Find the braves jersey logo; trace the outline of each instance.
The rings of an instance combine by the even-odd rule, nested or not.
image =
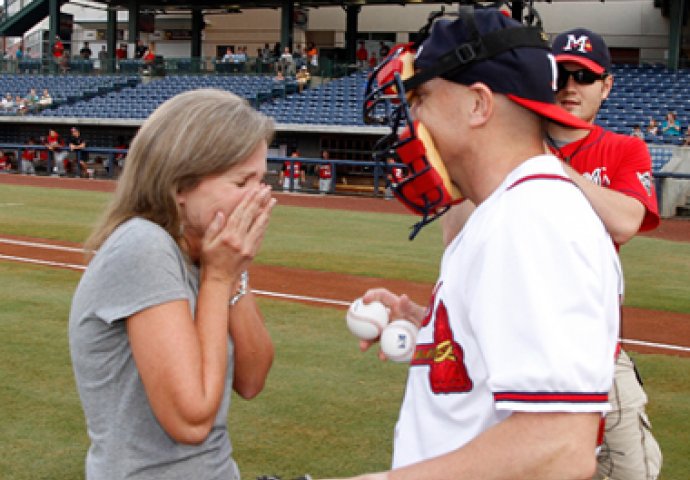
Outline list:
[[[568,34],[566,45],[563,47],[563,51],[571,51],[576,50],[582,53],[592,52],[593,48],[588,36],[584,35],[577,37],[572,34]]]
[[[583,176],[588,179],[596,185],[608,187],[610,184],[610,180],[606,172],[606,167],[601,167],[593,170],[591,173],[587,172],[583,173]]]
[[[648,196],[652,196],[652,177],[651,172],[647,171],[648,172],[637,172],[638,179],[645,190]]]
[[[429,308],[423,322],[423,326],[428,325],[432,317],[435,316],[434,333],[434,344],[418,344],[410,366],[430,366],[429,379],[430,387],[433,393],[437,394],[460,393],[465,393],[472,390],[473,384],[468,374],[464,361],[464,352],[462,348],[454,339],[446,307],[443,301],[439,301],[438,305],[435,311],[430,307],[434,305],[437,288],[432,296]]]

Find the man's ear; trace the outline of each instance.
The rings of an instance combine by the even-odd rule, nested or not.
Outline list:
[[[470,106],[470,126],[483,126],[490,118],[494,109],[494,94],[488,86],[480,82],[476,82],[468,87],[470,94],[468,101],[472,102]]]
[[[603,79],[602,86],[602,93],[601,98],[602,102],[607,99],[612,89],[614,81],[614,79],[613,75],[608,74],[606,78]]]

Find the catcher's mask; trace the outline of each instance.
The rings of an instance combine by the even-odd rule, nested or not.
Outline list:
[[[422,220],[415,224],[410,235],[411,241],[423,227],[445,213],[451,205],[462,201],[462,196],[458,188],[452,183],[430,135],[424,125],[411,119],[410,111],[414,93],[406,92],[404,81],[414,76],[414,65],[415,45],[411,43],[396,47],[371,74],[368,80],[364,108],[365,123],[391,126],[391,133],[383,137],[374,147],[374,160],[385,162],[390,157],[398,164],[404,165],[403,176],[393,175],[389,185],[396,197],[409,209],[414,213],[422,216]]]
[[[515,28],[493,31],[481,36],[476,25],[473,6],[461,5],[458,14],[469,34],[469,40],[455,46],[439,57],[435,64],[415,73],[415,57],[421,51],[420,46],[429,36],[434,21],[446,13],[442,10],[431,15],[426,25],[419,31],[416,42],[397,46],[374,70],[368,78],[363,109],[364,123],[389,126],[391,131],[375,144],[373,155],[375,160],[384,162],[389,158],[406,167],[402,178],[391,182],[390,187],[398,199],[411,210],[423,218],[413,226],[410,241],[426,225],[442,215],[453,205],[462,201],[462,194],[451,180],[443,163],[425,126],[412,118],[410,110],[415,101],[414,92],[416,87],[435,77],[452,78],[475,64],[516,48],[529,47],[551,51],[539,23],[536,27]]]

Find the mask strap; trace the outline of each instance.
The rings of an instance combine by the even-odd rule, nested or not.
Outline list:
[[[442,77],[453,74],[454,75],[464,70],[474,63],[487,59],[516,48],[539,48],[551,51],[543,31],[537,27],[526,27],[522,26],[491,32],[472,42],[467,42],[456,47],[441,56],[435,65],[422,71],[403,82],[406,91],[410,91],[427,81],[437,77]]]

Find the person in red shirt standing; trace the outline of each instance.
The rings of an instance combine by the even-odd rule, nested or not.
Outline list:
[[[322,163],[318,165],[319,188],[319,192],[322,194],[330,193],[332,188],[333,166],[330,160],[329,152],[326,150],[322,150],[321,158],[327,163]]]
[[[563,160],[566,170],[573,181],[584,193],[606,227],[617,249],[639,232],[651,230],[659,225],[659,217],[649,152],[644,141],[638,138],[614,133],[595,125],[592,130],[573,130],[551,123],[548,129],[547,141],[553,153]],[[603,442],[597,458],[597,473],[593,479],[630,480],[652,480],[657,478],[661,467],[662,456],[645,411],[647,399],[632,361],[621,349],[616,359],[614,383],[608,398],[613,410],[607,414]],[[570,113],[593,125],[602,103],[610,94],[614,79],[611,73],[611,61],[608,47],[599,35],[586,29],[579,28],[559,34],[553,41],[553,52],[558,66],[557,103]]]
[[[55,42],[53,48],[53,56],[57,62],[58,61],[63,57],[63,56],[65,48],[64,45],[59,36],[56,36]]]
[[[360,40],[359,47],[356,52],[357,65],[359,69],[364,69],[367,67],[367,63],[369,55],[364,42]]]
[[[284,191],[298,191],[300,188],[300,179],[303,183],[305,180],[305,173],[302,168],[302,164],[300,160],[286,160],[283,165],[283,169],[280,173],[280,182]],[[291,157],[296,159],[300,157],[299,152],[296,151],[291,154]]]

